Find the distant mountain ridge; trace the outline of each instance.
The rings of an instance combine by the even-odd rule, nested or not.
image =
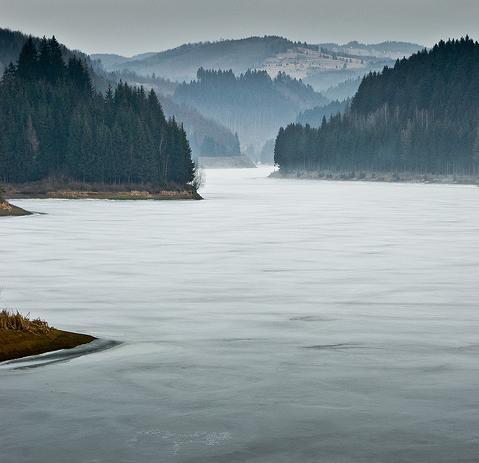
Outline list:
[[[195,79],[197,68],[231,70],[237,75],[251,69],[266,70],[273,78],[280,72],[284,72],[296,78],[302,78],[305,82],[310,83],[318,89],[323,89],[347,79],[363,75],[372,70],[379,70],[387,64],[391,65],[397,57],[409,56],[424,47],[420,45],[400,42],[388,42],[368,45],[352,42],[344,45],[332,44],[311,44],[296,42],[277,36],[265,36],[188,44],[172,49],[156,53],[146,53],[128,58],[119,55],[107,54],[93,54],[92,59],[100,59],[107,70],[130,70],[142,75],[155,74],[172,80],[188,82]],[[319,76],[328,75],[323,84]]]
[[[214,69],[231,70],[235,73],[240,73],[261,66],[267,58],[286,51],[295,45],[292,41],[281,37],[271,36],[253,37],[243,39],[212,42],[204,42],[184,44],[176,48],[156,53],[148,53],[127,58],[117,55],[106,55],[98,54],[92,55],[92,59],[100,59],[107,70],[120,70],[124,69],[133,70],[141,75],[149,75],[154,73],[178,81],[189,81],[195,78],[197,70],[201,67],[208,69]]]

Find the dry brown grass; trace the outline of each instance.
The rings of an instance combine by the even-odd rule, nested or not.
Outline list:
[[[143,192],[151,195],[162,194],[165,192],[170,192],[188,193],[191,195],[194,189],[191,185],[167,184],[163,185],[156,185],[148,183],[141,184],[135,183],[120,183],[116,184],[93,182],[85,182],[73,181],[63,177],[57,178],[51,177],[40,181],[17,184],[12,183],[4,185],[4,196],[8,198],[49,196],[58,193],[85,193],[90,194],[97,193],[101,194],[108,193]]]
[[[32,355],[36,355],[63,349],[69,349],[93,341],[95,338],[91,336],[59,330],[49,326],[46,322],[40,319],[31,320],[28,315],[24,316],[18,312],[13,312],[3,309],[0,313],[0,362],[6,361]]]
[[[20,331],[22,332],[41,335],[50,333],[53,329],[53,328],[49,326],[47,322],[38,318],[36,319],[30,320],[28,315],[24,316],[17,311],[16,313],[4,309],[0,313],[0,330]]]
[[[31,215],[31,213],[11,204],[8,202],[0,198],[0,217],[9,216],[16,216]]]

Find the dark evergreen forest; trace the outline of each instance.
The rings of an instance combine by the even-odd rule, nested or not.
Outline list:
[[[43,38],[38,46],[31,37],[25,42],[16,65],[10,64],[6,69],[0,82],[0,177],[4,182],[27,182],[53,177],[87,182],[148,184],[157,187],[173,184],[182,185],[192,181],[194,176],[194,165],[191,159],[191,151],[184,128],[173,119],[166,120],[162,108],[154,91],[146,93],[143,88],[136,88],[121,82],[114,89],[110,88],[103,94],[95,92],[88,65],[80,58],[72,54],[65,63],[61,47],[54,37],[48,40]]]
[[[408,59],[398,60],[393,68],[386,68],[380,73],[372,73],[365,77],[347,112],[324,120],[319,128],[294,124],[280,130],[275,144],[275,161],[283,171],[299,170],[374,171],[435,173],[440,174],[477,174],[479,159],[479,44],[467,37],[458,40],[442,41],[432,49],[419,52]]]

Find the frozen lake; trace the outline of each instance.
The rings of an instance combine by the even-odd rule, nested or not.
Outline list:
[[[114,348],[41,365],[11,364],[0,368],[0,459],[2,463],[44,462],[97,463],[205,462],[310,463],[478,462],[479,448],[479,187],[335,182],[268,179],[268,169],[206,171],[205,202],[132,202],[37,200],[16,201],[17,205],[47,214],[0,220],[0,304],[45,318],[55,326],[122,342]]]

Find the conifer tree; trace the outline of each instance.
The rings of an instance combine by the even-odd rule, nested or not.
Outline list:
[[[476,172],[479,165],[479,124],[476,133],[476,135],[473,147],[473,159],[475,163]]]
[[[24,79],[35,79],[37,76],[37,62],[38,58],[36,49],[33,42],[33,38],[29,36],[22,49],[18,60],[18,64],[17,68],[18,72],[18,76]]]

